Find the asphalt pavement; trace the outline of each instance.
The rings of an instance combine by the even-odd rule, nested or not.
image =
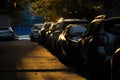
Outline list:
[[[59,58],[56,57],[45,48],[44,46],[40,45],[36,42],[31,42],[28,38],[28,34],[26,38],[23,38],[26,36],[19,36],[19,40],[11,41],[0,41],[0,80],[86,80],[86,79],[82,74],[78,73],[79,71],[75,70],[77,69],[73,67],[69,67],[64,64],[57,59]]]

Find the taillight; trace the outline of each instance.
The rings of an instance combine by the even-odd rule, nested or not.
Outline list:
[[[104,46],[108,44],[108,36],[104,34],[100,34],[98,37],[98,42],[99,46]]]

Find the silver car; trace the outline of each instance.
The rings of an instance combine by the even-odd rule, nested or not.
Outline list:
[[[37,23],[39,24],[34,24],[31,29],[30,37],[31,41],[34,41],[38,39],[39,38],[38,33],[38,32],[42,27],[43,24],[41,23]]]
[[[0,30],[0,40],[14,40],[15,38],[15,34],[12,28],[13,27],[1,27]]]

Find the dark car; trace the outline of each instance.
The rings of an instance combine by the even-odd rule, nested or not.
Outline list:
[[[85,31],[87,30],[88,24],[69,24],[62,32],[59,36],[58,40],[57,43],[58,41],[59,51],[61,52],[58,53],[60,56],[68,61],[72,62],[76,62],[78,59],[79,58],[78,47],[77,42],[78,44],[78,40],[83,34],[84,36]]]
[[[120,80],[120,47],[117,49],[116,50],[112,57],[111,61],[112,65],[112,69],[111,67],[112,70],[112,74],[111,72],[112,76],[112,79],[110,80]]]
[[[14,32],[12,28],[13,27],[1,27],[0,30],[0,40],[14,40],[16,37]]]
[[[92,80],[111,80],[111,58],[113,55],[115,51],[118,47],[120,44],[120,17],[114,17],[106,18],[105,14],[100,16],[96,17],[90,24],[89,28],[87,29],[86,33],[83,37],[79,39],[79,47],[80,47],[79,49],[81,53],[85,56],[86,56],[86,60],[88,61],[89,79]]]
[[[51,48],[50,44],[51,46],[49,37],[51,33],[57,29],[56,24],[57,23],[51,23],[50,27],[49,27],[48,31],[46,31],[45,39],[46,43],[45,43],[47,47],[48,45],[50,49]]]
[[[30,37],[31,41],[34,41],[38,39],[39,38],[38,33],[38,32],[42,27],[43,23],[36,23],[38,24],[34,24],[31,29]]]
[[[61,33],[65,28],[67,25],[72,24],[80,24],[89,23],[89,21],[88,20],[74,19],[68,19],[60,18],[56,23],[56,25],[57,29],[50,34],[49,38],[51,46],[51,49],[56,52],[58,48],[58,44],[57,43],[58,38]]]
[[[41,44],[43,43],[44,45],[45,41],[46,36],[45,38],[46,35],[46,31],[47,32],[52,22],[44,22],[43,26],[42,26],[41,30],[39,30],[38,34],[39,36],[38,43]]]

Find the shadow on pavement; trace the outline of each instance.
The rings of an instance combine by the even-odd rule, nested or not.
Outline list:
[[[57,53],[51,50],[50,49],[49,47],[43,44],[42,44],[44,48],[46,48],[53,56],[57,57],[59,61],[67,67],[68,67],[70,72],[73,73],[77,74],[87,79],[88,75],[88,70],[87,66],[82,66],[84,65],[81,66],[71,62],[69,62],[63,59],[59,58],[59,56],[55,54]]]
[[[16,40],[14,41],[0,41],[0,80],[28,80],[27,78],[23,76],[24,77],[18,77],[20,71],[18,70],[16,70],[16,68],[17,64],[21,65],[20,60],[21,62],[22,58],[26,57],[32,50],[33,52],[36,47],[36,44],[31,44],[31,42],[26,40],[27,41],[20,41]]]

